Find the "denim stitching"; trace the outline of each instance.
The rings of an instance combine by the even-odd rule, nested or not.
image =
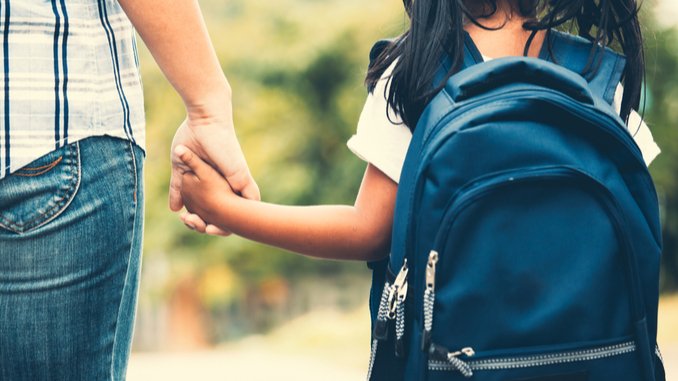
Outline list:
[[[133,254],[134,242],[136,235],[136,224],[138,216],[136,194],[138,179],[136,161],[136,157],[133,144],[130,141],[129,145],[130,149],[130,155],[132,166],[132,173],[134,181],[133,210],[131,236],[128,255],[124,281],[120,295],[120,299],[114,331],[113,341],[111,355],[110,376],[112,381],[116,381],[114,371],[115,371],[116,345],[118,338],[118,331],[121,311],[123,302],[124,292],[128,285],[128,279],[131,259]]]
[[[75,197],[78,192],[81,180],[80,172],[81,166],[79,150],[79,143],[75,143],[74,145],[67,148],[67,155],[76,157],[77,163],[74,170],[72,165],[68,166],[71,173],[71,185],[68,189],[64,189],[62,193],[55,200],[55,205],[47,211],[40,213],[40,215],[24,223],[20,223],[12,220],[4,216],[0,215],[0,226],[17,234],[23,234],[39,228],[52,221],[60,215],[68,207]],[[32,226],[35,222],[51,214],[52,215],[39,224]]]
[[[132,142],[129,142],[130,147],[130,151],[132,156],[133,173],[134,177],[134,187],[133,200],[136,205],[137,200],[138,182],[139,182],[137,169],[136,160],[136,156],[134,151],[134,147]]]
[[[73,175],[76,177],[76,182],[73,188],[71,195],[61,209],[51,217],[43,222],[32,228],[32,229],[36,229],[56,219],[59,215],[65,211],[75,198],[78,193],[80,187],[81,181],[81,168],[80,149],[79,142],[75,142],[75,147],[77,164],[73,171]]]
[[[48,164],[42,165],[38,167],[24,167],[17,171],[17,173],[21,172],[32,171],[39,171],[45,169],[50,169],[54,168],[57,164],[59,164],[64,157],[63,155],[62,155],[52,162]]]
[[[19,234],[25,233],[24,229],[29,226],[36,221],[53,212],[57,208],[61,206],[64,199],[68,197],[68,193],[72,188],[64,190],[60,190],[63,192],[58,192],[54,201],[56,205],[50,209],[44,212],[40,213],[40,215],[27,222],[23,223],[18,222],[4,216],[0,214],[0,226]],[[66,147],[65,156],[73,156],[72,147]],[[62,156],[60,157],[59,162],[64,157]],[[65,192],[65,194],[61,194]]]
[[[6,228],[19,234],[22,234],[43,225],[48,222],[54,219],[52,218],[34,227],[30,226],[35,222],[54,212],[54,210],[61,208],[64,204],[64,200],[69,197],[69,194],[74,188],[70,186],[70,188],[61,190],[62,192],[58,193],[53,201],[56,204],[51,208],[44,212],[41,212],[40,215],[24,223],[17,222],[0,215],[0,219],[7,224]],[[68,147],[66,153],[72,156],[73,152],[72,147]],[[75,192],[79,184],[79,179],[76,179],[77,183],[75,184]],[[71,171],[72,173],[72,166],[70,166]],[[57,215],[61,213],[62,212],[58,212]],[[72,184],[72,177],[71,182]]]

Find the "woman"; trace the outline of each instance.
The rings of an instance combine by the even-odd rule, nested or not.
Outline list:
[[[144,0],[4,0],[0,2],[0,49],[3,57],[0,129],[0,380],[124,380],[132,336],[142,244],[143,200],[144,112],[133,25],[137,28],[160,66],[185,103],[188,118],[175,135],[175,142],[190,146],[231,181],[231,186],[248,198],[259,198],[258,190],[249,173],[233,130],[230,89],[209,40],[197,1]],[[174,160],[169,203],[174,211],[182,208],[180,197],[182,167]]]

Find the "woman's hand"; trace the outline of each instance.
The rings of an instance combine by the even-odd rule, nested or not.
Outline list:
[[[255,200],[260,200],[260,195],[258,187],[251,175],[233,128],[231,119],[229,114],[216,117],[200,118],[192,117],[189,112],[189,117],[179,128],[176,133],[172,144],[171,153],[172,172],[170,182],[170,208],[176,212],[184,206],[182,199],[183,187],[183,175],[190,170],[176,153],[176,148],[181,145],[185,147],[206,161],[213,167],[219,170],[230,186],[228,190],[233,189],[244,197]],[[182,221],[189,227],[198,232],[227,237],[230,233],[206,224],[199,216],[191,213],[184,213],[181,217]],[[228,109],[224,104],[223,109]]]
[[[171,152],[172,172],[169,200],[170,208],[178,212],[182,207],[182,177],[186,169],[174,153],[174,147],[184,145],[219,171],[236,192],[246,198],[259,200],[259,191],[250,173],[235,134],[232,117],[231,90],[213,47],[197,0],[118,0],[121,6],[143,39],[164,74],[182,98],[188,115],[187,119],[176,132]]]
[[[178,129],[173,140],[171,151],[171,158],[172,170],[170,182],[170,208],[174,211],[178,211],[183,207],[182,196],[182,175],[189,169],[176,154],[176,148],[181,145],[190,150],[219,171],[234,191],[246,198],[256,200],[260,199],[259,189],[250,172],[235,133],[230,115],[225,115],[200,119],[191,119],[190,115]]]
[[[182,144],[218,171],[229,183],[230,187],[247,199],[260,200],[259,189],[250,172],[235,133],[233,126],[231,110],[230,92],[222,92],[207,97],[211,103],[188,105],[187,110],[189,115],[176,132],[171,149],[171,155],[172,171],[170,181],[170,208],[176,212],[183,207],[182,194],[182,181],[184,173],[190,170],[182,160],[176,155],[176,147]],[[198,232],[219,236],[229,236],[231,233],[205,223],[198,215],[189,212],[181,214],[181,219],[186,226]]]
[[[226,231],[221,229],[214,225],[205,223],[199,215],[188,212],[185,212],[180,215],[180,218],[185,225],[190,229],[200,233],[216,236],[220,236],[225,237],[232,235],[231,231]]]

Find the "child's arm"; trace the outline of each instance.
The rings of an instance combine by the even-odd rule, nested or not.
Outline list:
[[[176,153],[193,172],[184,174],[182,194],[184,203],[189,211],[200,216],[205,222],[249,239],[313,257],[348,260],[377,260],[388,254],[397,184],[373,166],[369,165],[365,174],[354,206],[285,206],[249,200],[239,197],[232,192],[227,182],[216,171],[185,147],[176,148]]]

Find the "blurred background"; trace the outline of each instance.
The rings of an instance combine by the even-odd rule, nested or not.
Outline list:
[[[128,380],[267,380],[273,376],[283,380],[364,380],[369,350],[369,316],[367,306],[370,272],[364,264],[312,260],[234,237],[225,239],[202,236],[189,231],[166,206],[169,174],[168,152],[174,131],[185,116],[181,101],[162,75],[145,48],[141,49],[148,127],[148,148],[146,170],[147,208],[144,261],[134,347],[129,366]],[[407,23],[399,0],[200,0],[217,52],[233,89],[236,128],[253,173],[267,201],[290,204],[353,203],[365,165],[344,146],[355,127],[366,92],[363,83],[369,49],[377,39],[401,34]],[[659,338],[669,370],[669,380],[678,378],[678,297],[672,293],[678,290],[678,65],[678,3],[673,0],[644,1],[643,14],[648,65],[645,116],[663,153],[651,166],[662,204],[665,240]]]

